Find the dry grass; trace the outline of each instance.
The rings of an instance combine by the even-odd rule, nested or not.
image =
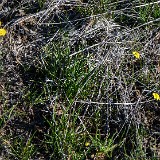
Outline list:
[[[160,102],[155,100],[152,95],[153,92],[159,93],[160,86],[159,82],[160,50],[159,11],[158,9],[159,1],[152,2],[122,1],[115,2],[110,0],[94,1],[83,2],[79,0],[67,1],[46,1],[40,0],[35,2],[31,0],[26,2],[22,0],[21,2],[13,1],[2,1],[0,8],[0,15],[2,24],[7,31],[7,35],[2,40],[0,47],[1,68],[0,91],[1,89],[0,99],[1,103],[0,107],[0,139],[1,159],[65,159],[69,160],[74,159],[135,159],[141,157],[147,158],[160,156],[159,141],[159,124]],[[140,59],[136,59],[132,53],[134,51],[140,52]],[[89,146],[85,146],[85,142],[89,142]]]

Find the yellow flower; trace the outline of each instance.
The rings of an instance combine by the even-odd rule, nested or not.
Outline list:
[[[138,60],[140,57],[140,53],[136,51],[133,51],[132,53]]]
[[[158,93],[154,93],[152,94],[154,98],[154,99],[158,101],[159,99],[160,101],[160,95]]]
[[[7,32],[5,29],[0,29],[0,36],[5,36]]]
[[[87,147],[90,146],[90,142],[85,142],[85,146]]]
[[[2,23],[0,20],[0,27]]]

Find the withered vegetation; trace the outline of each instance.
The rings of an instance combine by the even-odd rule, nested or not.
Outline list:
[[[68,160],[87,159],[101,160],[110,159],[136,159],[155,158],[160,156],[160,101],[155,100],[152,94],[154,92],[160,94],[160,5],[159,1],[142,1],[84,0],[22,0],[18,1],[14,0],[3,0],[0,4],[0,20],[7,33],[4,37],[0,37],[0,131],[0,159],[22,159],[26,160],[31,159],[64,159]],[[139,59],[133,56],[132,51],[137,51],[140,55]]]

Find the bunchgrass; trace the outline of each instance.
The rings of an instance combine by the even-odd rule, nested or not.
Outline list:
[[[101,160],[110,159],[156,159],[159,155],[159,130],[156,128],[160,125],[159,118],[159,103],[152,95],[153,91],[158,94],[160,89],[159,82],[159,73],[157,69],[159,62],[159,50],[157,41],[159,18],[159,5],[158,1],[149,2],[147,1],[136,1],[88,0],[83,3],[76,1],[66,2],[56,1],[50,2],[48,1],[38,0],[33,6],[31,1],[19,3],[14,2],[12,3],[6,2],[5,7],[7,3],[11,6],[11,11],[21,7],[26,16],[20,14],[10,15],[8,19],[3,15],[2,19],[8,32],[7,36],[2,38],[1,52],[0,74],[2,78],[0,82],[0,108],[0,141],[1,159],[20,159],[24,160],[35,159],[64,159],[68,160],[89,159]],[[135,56],[132,52],[136,52],[139,56]],[[24,33],[20,32],[24,29]]]

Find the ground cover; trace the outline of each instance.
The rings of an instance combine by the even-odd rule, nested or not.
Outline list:
[[[102,0],[98,1],[94,0],[51,1],[47,0],[27,1],[14,1],[4,0],[0,5],[0,13],[1,29],[5,29],[6,33],[0,29],[0,57],[1,61],[0,76],[0,155],[0,159],[65,159],[69,160],[74,159],[93,159],[97,160],[114,159],[157,159],[160,154],[159,135],[160,137],[160,91],[160,27],[160,1],[132,1],[128,0],[124,1]]]

